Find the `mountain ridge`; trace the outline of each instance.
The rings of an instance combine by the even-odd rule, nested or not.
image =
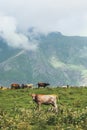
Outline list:
[[[17,48],[11,48],[13,47],[7,45],[6,41],[0,38],[0,56],[1,54],[0,61],[0,85],[4,85],[9,86],[12,82],[25,83],[31,83],[35,84],[40,81],[44,82],[48,82],[53,86],[68,85],[66,84],[73,85],[86,85],[87,83],[86,76],[87,78],[87,37],[71,36],[65,36],[63,35],[59,32],[52,32],[47,35],[40,34],[36,35],[32,37],[31,40],[31,42],[34,37],[34,40],[38,43],[38,47],[36,51],[30,51]],[[29,32],[28,39],[31,32]]]

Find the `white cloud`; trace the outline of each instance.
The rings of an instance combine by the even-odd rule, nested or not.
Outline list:
[[[18,22],[18,27],[19,25],[20,29],[25,30],[29,27],[34,26],[38,28],[41,31],[46,33],[50,31],[59,31],[66,35],[82,35],[87,36],[87,14],[87,1],[85,0],[13,0],[4,0],[2,1],[0,0],[0,9],[5,15],[10,16],[16,17],[16,18]]]
[[[19,32],[17,32],[17,26],[16,19],[14,17],[10,17],[2,15],[0,17],[0,36],[2,36],[7,42],[7,44],[13,47],[18,48],[29,50],[36,50],[37,46],[37,44],[29,41],[28,37],[25,35]]]

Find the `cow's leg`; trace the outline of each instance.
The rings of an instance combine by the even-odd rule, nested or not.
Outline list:
[[[58,112],[58,108],[56,100],[54,103],[55,111],[56,112]]]
[[[56,103],[54,107],[55,108],[55,112],[58,112],[58,108]]]
[[[56,102],[53,104],[52,103],[53,109],[56,113],[57,111],[58,113],[58,108]]]
[[[38,109],[40,112],[41,107],[41,103],[39,101],[38,105]]]

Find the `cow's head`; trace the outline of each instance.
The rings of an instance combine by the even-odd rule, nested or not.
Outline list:
[[[35,100],[36,94],[31,94],[33,100]]]
[[[46,86],[51,85],[48,83],[46,83]]]

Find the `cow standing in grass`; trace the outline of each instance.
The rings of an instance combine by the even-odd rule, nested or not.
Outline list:
[[[33,88],[33,84],[22,84],[21,87],[22,89],[27,88]]]
[[[12,84],[11,85],[11,89],[20,89],[20,84],[14,83]]]
[[[50,103],[53,107],[53,108],[55,111],[56,113],[58,111],[57,102],[57,95],[52,94],[52,95],[36,94],[31,94],[33,101],[35,101],[37,103],[39,111],[40,109],[41,104],[49,105]]]
[[[48,83],[38,82],[37,86],[38,84],[38,88],[43,87],[44,88],[49,85],[51,84]]]

